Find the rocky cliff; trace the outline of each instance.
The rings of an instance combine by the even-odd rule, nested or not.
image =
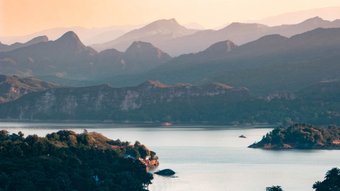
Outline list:
[[[211,110],[216,105],[234,105],[243,100],[249,99],[249,94],[247,89],[243,88],[234,88],[224,84],[215,83],[201,86],[194,86],[190,84],[180,84],[169,86],[156,81],[148,81],[135,87],[118,88],[114,88],[108,85],[74,88],[58,88],[29,94],[14,102],[0,105],[0,114],[2,118],[37,119],[67,119],[78,120],[83,119],[110,120],[135,120],[148,121],[161,120],[167,118],[171,120],[174,116],[178,121],[183,111],[191,112],[197,115],[202,109]]]

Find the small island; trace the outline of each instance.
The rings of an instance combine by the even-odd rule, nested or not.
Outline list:
[[[81,190],[85,191],[102,190],[139,191],[146,191],[148,186],[153,178],[153,175],[147,170],[158,165],[157,157],[155,152],[151,151],[144,145],[138,142],[132,144],[118,140],[111,140],[98,133],[85,131],[79,134],[72,131],[61,130],[55,133],[48,134],[44,137],[40,137],[36,135],[29,135],[26,137],[20,132],[17,134],[10,134],[4,130],[0,130],[0,190]]]
[[[340,128],[335,126],[323,127],[317,127],[312,125],[302,124],[295,124],[288,127],[282,127],[276,128],[264,136],[260,141],[253,144],[248,147],[251,148],[259,148],[271,150],[296,149],[340,149]]]

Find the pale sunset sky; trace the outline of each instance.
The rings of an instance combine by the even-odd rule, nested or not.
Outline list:
[[[214,28],[235,21],[243,21],[256,20],[284,13],[317,8],[336,6],[340,6],[340,0],[286,0],[282,1],[274,0],[0,0],[0,36],[5,36],[24,35],[46,29],[57,27],[69,27],[73,26],[90,27],[99,27],[123,25],[134,25],[145,24],[158,19],[164,19],[175,18],[181,23],[187,23],[196,22],[207,28]]]

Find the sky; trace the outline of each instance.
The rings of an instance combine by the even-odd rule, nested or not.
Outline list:
[[[325,7],[340,6],[340,0],[286,0],[282,1],[272,0],[0,0],[0,36],[12,36],[28,34],[42,30],[57,27],[67,27],[78,26],[91,28],[98,27],[145,24],[158,19],[163,19],[176,18],[179,23],[189,23],[196,22],[207,28],[215,28],[234,21],[243,21],[256,20],[288,12]]]

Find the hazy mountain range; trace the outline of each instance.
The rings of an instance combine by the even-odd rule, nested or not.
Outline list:
[[[252,21],[255,22],[260,23],[272,26],[280,24],[292,24],[300,22],[309,18],[315,17],[318,16],[323,18],[327,20],[333,20],[339,18],[340,18],[340,7],[326,7],[324,8],[320,8],[305,10],[293,12],[286,13],[261,19],[262,20]]]
[[[92,45],[94,48],[99,51],[111,48],[114,48],[122,51],[126,50],[131,43],[135,41],[142,41],[149,42],[156,45],[156,46],[161,47],[160,44],[188,35],[192,34],[196,32],[196,30],[187,29],[187,28],[181,25],[174,19],[167,20],[163,19],[162,20],[158,20],[147,25],[141,28],[133,30],[121,36],[116,39],[103,44]],[[169,52],[168,50],[165,51]]]
[[[85,46],[74,32],[67,32],[57,40],[38,43],[30,46],[20,48],[10,51],[0,53],[0,65],[2,74],[14,74],[22,76],[54,76],[68,79],[89,80],[101,77],[142,72],[157,66],[169,60],[170,56],[160,50],[149,43],[141,42],[133,42],[125,53],[112,49],[106,50],[99,53],[89,47]]]
[[[125,51],[130,44],[134,41],[140,41],[149,42],[173,56],[176,56],[187,53],[194,53],[203,50],[214,43],[225,40],[230,40],[239,45],[255,40],[265,35],[274,34],[279,34],[288,37],[320,27],[325,28],[330,28],[339,27],[339,21],[333,22],[321,19],[314,14],[305,14],[305,11],[294,13],[288,13],[300,18],[293,22],[298,24],[276,25],[272,27],[259,23],[267,23],[261,21],[249,23],[234,22],[218,30],[212,30],[210,29],[204,30],[197,24],[187,24],[184,26],[180,25],[175,19],[163,19],[155,21],[143,27],[135,28],[139,26],[117,26],[98,28],[68,27],[62,28],[56,28],[45,30],[28,35],[22,36],[0,37],[2,44],[18,42],[25,42],[37,36],[47,36],[50,40],[55,40],[67,31],[75,31],[85,45],[90,45],[97,50],[101,51],[107,49],[114,48],[120,51]],[[336,16],[337,7],[333,7],[319,10],[324,13],[328,10],[329,15],[323,14],[319,13],[326,18],[340,18],[340,16]],[[308,19],[307,15],[316,16]],[[313,11],[307,11],[307,13],[313,13]],[[189,27],[197,28],[194,30]],[[301,17],[296,16],[301,15]]]
[[[223,29],[214,31],[210,30],[202,31],[191,30],[179,25],[175,20],[161,20],[125,34],[119,40],[119,45],[130,43],[124,52],[116,49],[106,49],[100,52],[83,44],[77,34],[71,31],[64,34],[56,40],[49,40],[44,35],[27,42],[1,46],[0,59],[0,73],[7,76],[1,76],[0,108],[1,118],[40,119],[62,119],[75,120],[90,119],[97,120],[170,121],[201,122],[208,121],[234,123],[253,122],[308,121],[318,123],[339,123],[339,87],[340,34],[339,19],[331,22],[315,17],[295,25],[283,25],[275,27],[269,27],[265,25],[234,23]],[[188,40],[188,45],[203,46],[210,39],[228,38],[208,45],[198,52],[172,57],[160,48],[147,41],[157,38],[157,42],[169,46],[184,39]],[[230,37],[245,43],[237,43],[228,39]],[[177,45],[179,51],[184,47]]]
[[[340,20],[330,21],[326,21],[319,17],[315,17],[297,24],[273,26],[273,27],[255,23],[233,23],[219,30],[203,30],[197,31],[188,29],[178,23],[175,19],[155,21],[139,29],[134,30],[106,43],[91,46],[97,50],[103,50],[113,48],[123,51],[134,41],[139,40],[151,43],[173,56],[201,51],[213,44],[220,41],[229,40],[239,45],[255,40],[263,36],[273,34],[279,34],[288,37],[308,31],[318,28],[335,28],[340,27]]]
[[[114,49],[109,49],[99,53],[83,44],[74,32],[68,32],[55,41],[42,42],[10,51],[0,53],[0,65],[2,74],[25,76],[37,76],[47,80],[64,84],[69,84],[69,80],[84,81],[78,85],[89,85],[101,83],[110,83],[117,86],[135,85],[150,79],[160,80],[167,83],[185,82],[199,84],[217,81],[250,88],[259,93],[266,93],[274,91],[293,91],[322,80],[338,79],[339,67],[337,61],[339,59],[340,31],[339,27],[329,29],[317,29],[288,38],[280,35],[267,35],[255,41],[238,46],[231,41],[224,41],[213,44],[205,50],[195,54],[182,55],[178,57],[172,58],[166,53],[149,43],[138,41],[133,42],[125,52],[121,52]],[[86,81],[93,81],[87,84]]]
[[[340,50],[340,28],[330,29],[322,29],[320,28],[288,38],[278,35],[269,35],[241,46],[237,46],[229,41],[217,43],[204,51],[194,54],[183,55],[172,59],[168,62],[150,71],[129,77],[112,78],[110,82],[116,86],[129,85],[133,85],[149,79],[156,79],[166,83],[174,83],[183,82],[201,84],[217,81],[239,86],[247,87],[253,91],[260,94],[266,94],[277,91],[295,91],[300,88],[305,87],[323,80],[328,80],[339,79],[340,66],[338,61],[340,57],[338,53]]]
[[[0,42],[0,52],[6,52],[14,50],[19,48],[26,47],[32,45],[37,44],[41,42],[46,42],[48,41],[48,37],[46,36],[39,36],[37,37],[36,37],[24,43],[19,43],[19,42],[12,44],[9,45],[3,44]]]
[[[25,42],[35,37],[40,36],[47,36],[50,40],[55,40],[61,36],[68,31],[74,31],[82,40],[86,45],[97,43],[103,43],[111,40],[120,36],[138,26],[134,26],[114,26],[98,28],[73,27],[61,27],[48,29],[40,31],[30,34],[19,36],[1,36],[0,39],[1,43],[8,44],[18,42]]]

